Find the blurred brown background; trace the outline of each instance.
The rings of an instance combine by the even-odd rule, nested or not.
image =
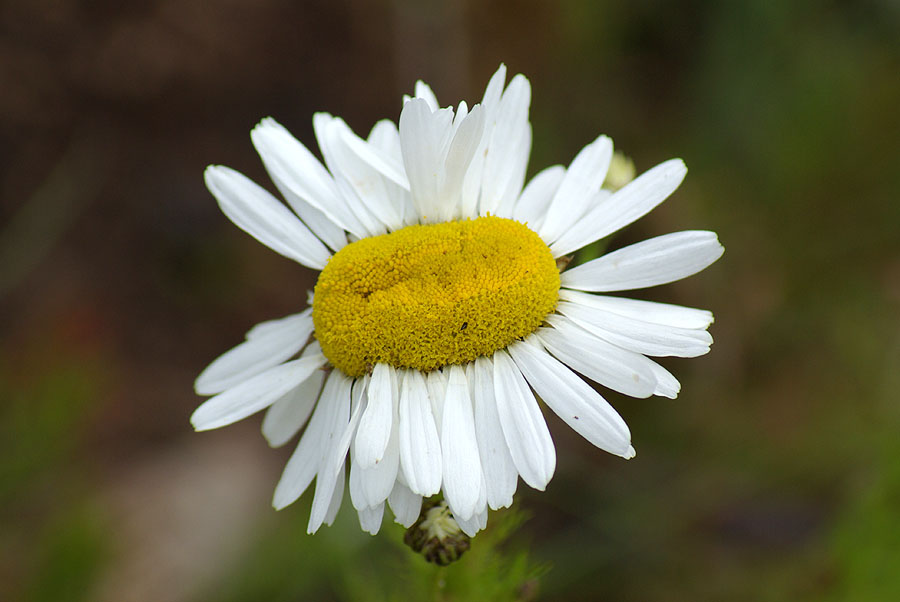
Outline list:
[[[193,434],[187,419],[199,400],[191,393],[194,375],[257,322],[301,309],[316,275],[271,252],[228,223],[202,184],[206,164],[226,163],[271,188],[248,137],[258,119],[272,115],[312,148],[311,114],[321,109],[343,117],[360,134],[382,117],[398,118],[401,98],[419,77],[430,83],[443,104],[477,100],[500,61],[532,80],[534,145],[529,173],[570,159],[599,133],[608,133],[642,170],[679,155],[691,169],[685,184],[664,205],[616,238],[614,246],[678,229],[716,229],[727,249],[724,258],[698,277],[646,293],[649,298],[709,308],[716,313],[713,353],[699,360],[665,362],[683,382],[679,400],[635,400],[608,394],[632,428],[638,457],[627,463],[593,449],[557,421],[549,423],[560,454],[556,476],[545,494],[520,486],[518,503],[531,517],[499,554],[523,549],[550,572],[517,588],[519,597],[552,600],[900,600],[900,186],[900,5],[889,0],[813,2],[511,1],[481,2],[306,0],[143,1],[6,0],[0,6],[0,600],[217,601],[363,599],[416,599],[421,561],[394,544],[401,535],[387,525],[375,540],[359,531],[348,500],[334,527],[306,537],[307,499],[277,514],[268,503],[288,450],[268,450],[255,419],[213,433]],[[488,579],[473,562],[454,573],[460,579]]]

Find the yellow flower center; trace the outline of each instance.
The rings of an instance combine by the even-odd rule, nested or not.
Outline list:
[[[314,332],[326,357],[341,371],[354,378],[362,375],[377,362],[427,372],[449,364],[462,364],[492,353],[533,332],[555,308],[561,279],[549,247],[530,228],[511,220],[490,216],[469,220],[429,225],[415,225],[384,235],[362,239],[344,247],[329,260],[316,283],[313,310]]]

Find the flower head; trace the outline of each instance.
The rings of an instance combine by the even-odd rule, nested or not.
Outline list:
[[[364,531],[378,532],[386,503],[403,526],[436,518],[422,512],[423,499],[442,492],[441,516],[470,536],[485,527],[488,510],[510,506],[519,480],[543,491],[555,471],[555,450],[538,399],[595,446],[625,458],[634,456],[629,429],[619,415],[582,376],[631,397],[676,396],[681,386],[673,375],[647,356],[694,357],[709,352],[711,312],[599,294],[643,288],[679,280],[706,268],[723,252],[713,232],[687,231],[652,238],[559,273],[563,257],[630,224],[654,208],[677,188],[687,171],[680,159],[665,162],[630,181],[630,173],[603,187],[614,155],[611,139],[601,136],[582,150],[569,165],[546,168],[524,185],[531,142],[529,81],[519,74],[505,86],[505,66],[499,67],[478,106],[441,109],[429,87],[418,81],[414,97],[405,97],[398,125],[380,120],[364,140],[338,118],[320,112],[312,120],[324,164],[273,119],[264,119],[252,132],[251,138],[286,205],[236,171],[218,165],[207,168],[205,181],[225,214],[238,226],[274,251],[321,272],[307,310],[253,326],[243,343],[216,359],[196,380],[196,392],[211,396],[190,419],[197,430],[222,427],[268,407],[261,430],[272,446],[284,445],[306,426],[275,490],[274,507],[289,506],[316,480],[308,531],[332,522],[343,499],[348,452],[350,497]]]

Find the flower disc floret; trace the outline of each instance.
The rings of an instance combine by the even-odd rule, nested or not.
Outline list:
[[[413,225],[384,235],[362,239],[345,246],[330,259],[316,283],[313,310],[315,334],[327,359],[345,374],[357,378],[377,363],[427,372],[446,365],[467,363],[481,356],[488,356],[535,331],[556,307],[561,279],[552,253],[538,235],[520,222],[488,215],[476,219],[430,225]]]

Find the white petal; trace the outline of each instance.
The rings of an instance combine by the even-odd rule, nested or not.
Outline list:
[[[251,131],[251,138],[271,178],[292,209],[296,212],[317,237],[333,249],[338,250],[346,244],[346,238],[342,228],[307,199],[312,198],[323,200],[334,194],[334,188],[332,178],[314,156],[282,126],[271,118],[265,118]]]
[[[372,535],[376,535],[379,531],[383,520],[384,504],[382,503],[373,507],[365,508],[358,511],[359,520],[362,530]]]
[[[364,497],[370,507],[384,501],[390,494],[400,474],[399,469],[400,464],[399,453],[398,434],[395,426],[381,462],[368,469],[360,469],[360,481]]]
[[[485,160],[485,154],[487,147],[487,131],[482,136],[482,140],[470,163],[464,179],[461,192],[460,209],[460,217],[463,219],[469,218],[473,219],[478,216],[478,205],[481,193],[481,185],[484,172]]]
[[[386,364],[380,363],[374,367],[368,390],[368,405],[361,419],[356,438],[356,459],[363,468],[368,468],[381,461],[388,444],[393,423],[393,408],[391,378],[391,371],[395,369]]]
[[[251,131],[251,139],[269,173],[291,191],[297,197],[319,209],[339,226],[342,222],[340,213],[342,209],[332,176],[313,154],[285,128],[272,118],[265,118]]]
[[[687,329],[651,323],[609,312],[562,301],[557,304],[557,311],[596,336],[623,348],[639,353],[652,356],[696,357],[708,353],[712,342],[712,337],[707,331],[700,329]]]
[[[566,289],[560,289],[560,299],[590,308],[594,308],[627,317],[657,324],[690,329],[707,329],[714,321],[713,315],[710,311],[674,305],[617,297],[597,295]]]
[[[388,119],[383,119],[375,123],[372,129],[367,140],[371,145],[379,150],[397,164],[402,172],[402,156],[400,143],[399,132],[395,123]],[[402,177],[406,179],[405,172]],[[406,188],[408,188],[408,179]]]
[[[273,507],[279,510],[289,505],[299,498],[308,487],[319,469],[321,458],[321,448],[320,444],[325,430],[325,423],[329,409],[326,404],[318,403],[307,427],[302,436],[298,445],[287,463],[273,495]]]
[[[321,270],[327,262],[331,254],[320,240],[289,210],[268,192],[238,172],[223,166],[209,166],[204,174],[207,187],[217,200],[222,212],[240,228],[273,250],[306,266]]]
[[[195,429],[199,431],[217,428],[233,423],[267,407],[305,380],[328,360],[317,354],[312,356],[291,361],[261,373],[211,398],[199,406],[191,417],[191,422]]]
[[[421,218],[435,221],[439,210],[439,179],[442,174],[442,163],[444,156],[443,144],[452,131],[453,112],[449,109],[432,112],[425,100],[413,99],[405,104],[401,113],[399,129],[404,166],[410,185],[410,190],[415,208]]]
[[[528,80],[523,75],[519,74],[513,77],[503,94],[496,112],[493,127],[485,134],[490,136],[482,179],[482,190],[479,214],[504,214],[499,210],[505,206],[511,209],[512,203],[518,196],[521,190],[531,146],[531,128],[527,118],[531,97],[531,89]]]
[[[676,281],[703,270],[720,257],[724,251],[714,232],[705,231],[684,231],[661,236],[628,246],[561,273],[561,285],[565,287],[596,292],[626,290],[649,287]]]
[[[345,164],[359,161],[354,157],[352,161],[343,161],[345,167],[335,175],[335,182],[339,192],[352,213],[362,226],[364,237],[375,236],[386,233],[386,226],[376,215],[377,207],[370,208],[353,187],[350,179],[354,177],[349,171],[351,167]],[[386,195],[383,190],[371,194],[379,201],[375,204],[381,207],[381,203],[386,203]],[[369,181],[360,184],[365,187],[377,181],[379,185],[383,184],[379,175],[374,174]],[[333,145],[340,148],[344,145],[339,141]],[[347,153],[341,152],[342,156]],[[364,168],[369,170],[368,165]]]
[[[269,175],[282,195],[291,207],[314,234],[318,238],[334,251],[338,251],[348,243],[345,231],[321,211],[298,196],[274,175]]]
[[[269,336],[274,332],[281,329],[284,324],[299,316],[311,314],[311,308],[302,312],[284,317],[261,322],[255,325],[245,333],[245,338],[249,340],[262,336]]]
[[[332,176],[308,149],[279,124],[272,119],[264,119],[251,133],[252,140],[273,179],[294,195],[314,207],[340,228],[358,235],[362,232],[362,228],[342,199]],[[314,126],[327,120],[316,114],[314,118]]]
[[[497,215],[506,218],[512,218],[514,206],[523,189],[532,142],[532,129],[530,124],[526,121],[514,143],[507,152],[512,164],[510,175],[501,198],[501,202],[497,209]]]
[[[441,446],[433,418],[424,377],[416,370],[405,370],[401,386],[399,410],[399,444],[401,465],[409,487],[414,492],[428,497],[438,492],[441,486]]]
[[[461,213],[463,218],[475,218],[478,214],[478,207],[485,171],[486,157],[500,102],[506,78],[506,67],[502,64],[492,77],[485,91],[481,105],[486,111],[484,129],[481,141],[473,157],[463,183],[461,205]]]
[[[564,363],[589,378],[612,389],[633,397],[646,398],[653,394],[656,384],[649,359],[640,354],[625,350],[595,336],[560,315],[550,315],[547,320],[553,328],[542,328],[535,332],[550,352]]]
[[[339,469],[344,467],[347,454],[357,429],[361,416],[367,405],[366,391],[368,384],[368,375],[363,379],[357,379],[352,383],[350,412],[349,421],[345,424],[340,422],[338,431],[340,435],[339,442],[325,458],[322,469],[328,469],[333,473]]]
[[[356,461],[355,457],[351,457],[349,480],[349,487],[352,505],[358,510],[370,507],[362,480],[363,470]]]
[[[313,331],[311,308],[304,312],[281,319],[262,323],[249,331],[245,342],[221,355],[208,366],[198,377],[195,382],[195,391],[201,395],[209,395],[219,393],[287,360],[304,347]],[[265,330],[258,330],[265,325]]]
[[[456,520],[462,531],[472,538],[477,534],[477,532],[485,528],[487,520],[487,509],[486,507],[478,513],[473,514],[470,518],[465,520],[459,518],[454,515],[454,519]]]
[[[453,122],[453,126],[454,132],[458,131],[460,125],[467,115],[468,115],[469,111],[467,103],[465,101],[461,101],[458,105],[455,114]]]
[[[342,120],[327,113],[320,112],[313,115],[313,127],[326,165],[333,176],[337,197],[334,211],[339,212],[342,226],[356,238],[362,238],[380,233],[384,226],[364,204],[348,180],[353,180],[355,167],[360,165],[371,174],[371,168],[360,161],[356,155],[348,150],[341,134],[349,129]]]
[[[406,486],[398,481],[395,485],[388,499],[390,507],[395,516],[395,522],[406,528],[410,527],[418,518],[421,512],[422,496],[415,494]]]
[[[599,203],[580,219],[572,224],[550,247],[556,257],[563,256],[607,236],[632,223],[652,210],[675,191],[685,177],[687,170],[681,159],[673,159],[656,166],[643,174]]]
[[[490,79],[483,96],[482,103],[486,108],[497,104],[500,100],[504,88],[507,72],[505,64],[501,63],[497,70]]]
[[[344,495],[345,484],[345,467],[342,465],[336,480],[333,494],[324,522],[325,525],[331,526],[333,523],[341,506]]]
[[[539,233],[544,241],[555,241],[585,214],[591,202],[601,187],[612,158],[613,150],[612,140],[605,136],[601,136],[580,151],[570,165],[551,203]]]
[[[654,395],[658,395],[672,399],[676,398],[681,388],[679,381],[667,370],[655,362],[652,362],[651,367],[657,380],[657,385],[654,391]]]
[[[443,462],[443,490],[447,501],[454,515],[468,520],[475,512],[478,499],[482,494],[481,487],[483,480],[471,400],[469,396],[469,387],[463,369],[458,365],[451,365],[449,372],[448,383],[443,412],[441,440],[441,451]]]
[[[415,85],[415,97],[426,101],[431,111],[437,111],[440,107],[438,102],[434,93],[428,84],[421,80],[418,80]]]
[[[442,431],[442,422],[444,402],[446,397],[447,377],[441,370],[433,370],[426,376],[426,383],[433,416],[439,437]]]
[[[325,374],[322,370],[318,370],[294,389],[274,403],[267,411],[262,424],[262,432],[271,447],[279,447],[288,442],[302,427],[310,416],[321,389]]]
[[[611,453],[622,456],[628,455],[631,446],[629,429],[617,412],[592,388],[568,368],[544,351],[518,341],[509,347],[510,353],[530,385],[546,404],[573,429],[594,445]]]
[[[389,158],[391,162],[400,172],[404,181],[402,185],[391,182],[386,182],[385,189],[391,203],[400,217],[403,226],[418,223],[418,216],[415,210],[409,190],[409,183],[404,168],[399,134],[396,124],[389,120],[383,120],[376,123],[371,132],[368,139],[369,144],[381,152],[380,156]],[[386,173],[387,169],[375,165],[388,179],[400,179],[396,174]]]
[[[518,475],[503,434],[494,394],[493,367],[491,360],[485,357],[480,357],[475,360],[470,383],[474,384],[473,392],[476,433],[485,480],[487,504],[494,510],[511,506],[517,485]]]
[[[556,456],[553,442],[537,403],[523,376],[505,351],[499,350],[493,354],[495,395],[497,409],[505,439],[515,466],[525,482],[535,489],[543,490],[552,477],[555,468]]]
[[[401,156],[395,155],[391,152],[380,152],[378,146],[362,140],[348,129],[342,133],[342,138],[350,150],[373,169],[399,186],[405,189],[409,190],[409,182],[403,168]]]
[[[516,204],[513,211],[513,218],[518,221],[527,224],[531,230],[537,232],[542,224],[548,208],[559,186],[565,175],[565,168],[559,164],[547,168],[535,175],[526,186]]]
[[[325,520],[334,492],[337,475],[340,469],[334,459],[339,456],[344,432],[347,428],[350,416],[352,380],[338,370],[334,370],[325,385],[320,400],[320,405],[326,405],[326,410],[321,429],[321,437],[319,443],[319,468],[317,472],[316,485],[307,532],[314,534]],[[346,455],[346,449],[341,459]]]
[[[481,106],[476,105],[461,122],[453,138],[447,153],[442,176],[439,180],[439,198],[441,213],[444,219],[459,219],[462,209],[460,205],[463,182],[468,168],[481,140],[484,129],[484,112]]]
[[[394,165],[390,157],[356,135],[343,120],[336,118],[330,122],[330,148],[339,173],[335,173],[336,181],[340,190],[343,178],[356,194],[352,197],[342,190],[343,196],[353,211],[370,232],[374,234],[378,229],[371,224],[373,219],[394,229],[400,228],[399,209],[390,202],[389,186],[396,186],[396,183],[386,181],[383,172],[388,171],[391,177],[405,181],[405,175],[394,173],[396,170],[402,172],[402,164],[398,163]]]
[[[358,483],[358,490],[353,505],[358,509],[363,507],[374,506],[382,502],[388,497],[394,486],[395,481],[401,477],[399,469],[399,396],[398,375],[397,370],[392,369],[390,373],[391,379],[392,425],[388,442],[381,461],[369,468],[361,468],[357,461],[353,462],[351,470],[351,493],[353,495],[354,475]]]

